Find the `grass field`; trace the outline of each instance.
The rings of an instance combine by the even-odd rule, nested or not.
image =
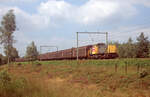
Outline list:
[[[0,97],[56,97],[150,97],[150,59],[115,59],[111,60],[81,60],[78,62],[74,60],[49,61],[39,62],[40,61],[33,62],[13,63],[9,65],[10,66],[6,65],[0,67]],[[140,77],[141,72],[142,72],[145,71],[149,74],[144,77]]]

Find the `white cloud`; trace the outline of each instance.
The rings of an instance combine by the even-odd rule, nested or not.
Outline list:
[[[72,6],[72,5],[64,1],[48,0],[50,1],[44,2],[46,3],[42,2],[39,7],[39,9],[38,7],[39,14],[44,15],[51,17],[55,17],[55,18],[59,17],[63,18],[64,17],[69,17],[70,15],[71,10]]]
[[[7,2],[12,3],[29,3],[37,1],[38,0],[0,0],[0,3],[9,3]]]
[[[147,7],[150,7],[150,1],[148,0],[126,0],[127,3],[136,4],[143,5]]]
[[[52,19],[57,19],[56,22],[59,19],[63,19],[78,23],[87,25],[88,24],[95,24],[97,22],[103,22],[107,19],[113,17],[114,15],[118,15],[120,17],[130,17],[136,14],[137,12],[136,8],[134,8],[131,4],[124,2],[126,3],[119,2],[118,0],[112,1],[114,0],[90,0],[88,1],[84,4],[79,6],[75,6],[66,2],[62,0],[62,1],[53,0],[49,0],[49,1],[41,3],[38,9],[39,14],[42,15],[46,16]]]
[[[112,14],[117,10],[118,6],[118,4],[113,2],[104,1],[96,0],[91,0],[86,3],[86,4],[79,6],[75,6],[68,3],[64,1],[50,0],[49,1],[44,3],[44,2],[40,4],[39,8],[38,9],[40,15],[43,15],[48,17],[53,18],[67,19],[72,21],[82,23],[80,24],[84,23],[82,24],[87,24],[92,22],[93,23],[95,22],[103,19],[106,18]]]
[[[28,27],[25,29],[30,29],[31,31],[30,27],[34,27],[31,29],[42,28],[40,29],[45,28],[51,25],[56,25],[60,23],[60,21],[64,21],[62,20],[74,22],[86,25],[92,25],[98,22],[104,23],[105,22],[116,17],[117,18],[129,18],[136,15],[138,12],[134,4],[139,4],[148,5],[150,4],[149,0],[126,0],[122,1],[118,0],[90,0],[88,1],[84,4],[79,6],[75,6],[72,4],[65,2],[67,1],[61,0],[62,1],[54,0],[49,0],[46,2],[41,2],[41,3],[37,9],[37,13],[33,14],[30,14],[16,7],[13,7],[14,10],[15,8],[16,15],[18,19],[20,24],[24,27]],[[9,7],[2,7],[4,8],[0,8],[0,14],[4,14],[6,12],[5,10],[11,8]],[[30,0],[20,0],[26,2],[30,1]],[[18,0],[11,0],[14,1],[20,1]],[[36,0],[32,0],[31,1],[35,1]]]
[[[81,23],[87,24],[92,23],[98,22],[103,20],[104,19],[108,18],[110,16],[114,13],[115,13],[118,7],[119,7],[118,3],[114,2],[103,1],[97,0],[91,0],[89,1],[85,4],[81,6],[78,8],[76,16],[77,16],[77,20]]]
[[[56,26],[60,24],[60,22],[64,20],[65,22],[68,21],[82,24],[87,25],[92,25],[98,22],[104,23],[106,21],[110,19],[115,17],[118,18],[126,18],[134,16],[137,12],[136,8],[133,7],[132,4],[128,3],[121,3],[117,1],[119,0],[112,1],[114,0],[90,0],[86,3],[80,6],[75,6],[64,1],[50,0],[46,2],[42,2],[37,9],[37,13],[33,14],[30,14],[22,10],[17,7],[8,7],[6,6],[0,7],[0,14],[3,14],[8,11],[5,10],[11,9],[11,8],[15,10],[15,12],[17,19],[20,30],[21,29],[29,31],[34,30],[44,29],[51,26],[51,27],[56,25]]]
[[[38,14],[30,14],[24,11],[17,7],[12,7],[0,6],[0,21],[2,17],[2,16],[6,14],[7,11],[8,13],[8,10],[13,9],[16,16],[16,21],[18,28],[22,31],[36,31],[42,29],[43,29],[48,26],[50,22],[49,23],[49,18],[46,17],[46,16]]]

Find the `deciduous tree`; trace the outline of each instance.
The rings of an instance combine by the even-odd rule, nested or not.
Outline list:
[[[127,43],[119,44],[118,47],[118,54],[120,58],[132,58],[136,57],[136,44],[134,43],[133,42],[131,38],[129,38]]]
[[[1,31],[0,36],[1,39],[0,40],[1,44],[5,45],[4,46],[5,54],[8,59],[7,59],[9,64],[10,60],[11,56],[12,58],[11,54],[12,56],[13,48],[12,50],[13,46],[14,41],[15,42],[13,34],[16,29],[15,14],[14,16],[13,10],[9,10],[8,13],[6,13],[5,17],[4,15],[1,22],[0,33]]]
[[[28,58],[30,60],[36,60],[38,55],[37,47],[36,46],[34,42],[32,40],[32,43],[27,47],[26,54],[26,58]]]
[[[127,43],[126,44],[125,48],[126,50],[126,57],[129,58],[135,58],[136,56],[136,47],[135,42],[134,44],[131,38],[129,38]]]
[[[7,58],[9,56],[9,60],[12,61],[16,60],[15,59],[15,58],[19,58],[18,52],[16,48],[12,47],[10,47],[11,50],[10,55],[7,55],[8,53],[8,49],[5,49],[4,54],[5,52],[6,56]]]

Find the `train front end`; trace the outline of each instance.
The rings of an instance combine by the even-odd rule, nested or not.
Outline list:
[[[95,59],[110,59],[118,57],[117,50],[117,49],[116,45],[106,45],[102,43],[101,43],[94,45],[90,48],[89,52],[91,53],[89,53],[90,55],[89,54],[90,58]]]
[[[118,57],[117,50],[117,49],[116,45],[111,45],[113,44],[107,46],[106,56],[109,58],[114,58]]]

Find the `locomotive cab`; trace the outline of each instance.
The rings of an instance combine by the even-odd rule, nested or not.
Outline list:
[[[117,48],[116,45],[108,45],[107,49],[107,53],[116,53],[117,52]]]
[[[118,57],[117,50],[117,49],[116,45],[108,45],[107,49],[106,53],[107,51],[107,57],[110,58],[114,58]]]
[[[90,57],[93,58],[101,58],[99,59],[108,58],[113,58],[117,57],[117,49],[116,45],[105,45],[104,43],[101,43],[93,45],[90,49]]]
[[[92,46],[90,50],[90,54],[92,55],[96,55],[105,53],[106,49],[106,45],[102,43],[101,44],[97,44]]]

